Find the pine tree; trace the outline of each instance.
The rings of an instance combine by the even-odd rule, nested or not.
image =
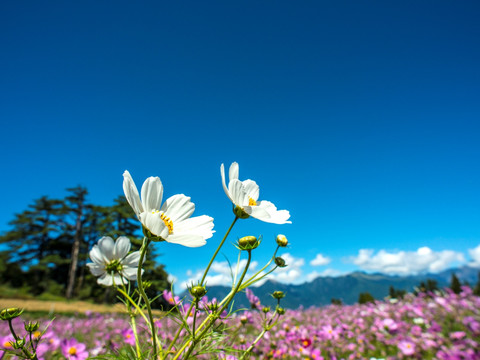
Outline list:
[[[74,218],[72,229],[72,235],[73,239],[71,251],[70,265],[66,290],[66,295],[67,299],[72,298],[77,274],[77,270],[81,244],[83,241],[83,227],[85,220],[85,214],[87,205],[86,202],[86,197],[88,193],[87,189],[80,186],[68,189],[67,190],[72,194],[66,198],[65,204],[67,213],[70,213]]]
[[[480,296],[480,271],[478,274],[478,279],[476,284],[473,290],[473,292],[475,295]]]
[[[359,298],[358,303],[360,304],[373,303],[375,300],[373,296],[368,292],[364,292],[359,294]]]
[[[460,281],[456,275],[454,274],[456,273],[452,273],[450,285],[451,290],[456,294],[460,294],[462,290]]]
[[[51,284],[51,279],[52,271],[58,264],[55,260],[68,258],[64,251],[65,247],[63,246],[61,237],[62,233],[61,225],[63,221],[63,204],[62,200],[50,199],[44,196],[33,202],[24,212],[15,215],[15,218],[9,224],[13,228],[0,237],[0,243],[6,244],[6,249],[2,252],[8,268],[12,269],[13,263],[16,269],[20,270],[21,275],[24,271],[28,271],[23,276],[22,284],[26,283],[31,286],[31,290],[34,296],[48,289]],[[56,246],[51,245],[56,242]]]

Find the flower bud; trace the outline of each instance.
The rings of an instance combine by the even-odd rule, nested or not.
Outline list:
[[[270,311],[270,307],[263,307],[262,311],[266,314],[267,313]]]
[[[18,340],[11,342],[14,349],[22,349],[24,347],[25,343],[25,339],[23,338],[19,338]]]
[[[248,320],[247,316],[243,315],[240,317],[240,321],[244,326],[248,321]]]
[[[282,257],[276,257],[275,260],[274,259],[276,265],[281,268],[286,267],[287,265],[285,261]]]
[[[285,297],[285,293],[281,291],[274,291],[272,295],[273,298],[277,299],[277,300]]]
[[[282,247],[286,247],[288,245],[288,241],[285,235],[279,234],[276,238],[276,242],[278,246]]]
[[[238,240],[237,247],[241,250],[250,250],[254,249],[258,247],[261,241],[262,240],[258,239],[254,236],[247,236],[243,237]]]
[[[250,217],[250,215],[245,212],[242,208],[238,206],[234,206],[233,211],[236,216],[237,217],[241,219],[246,219]]]
[[[215,312],[218,310],[219,306],[217,302],[215,301],[212,302],[207,305],[207,307],[210,311]]]
[[[27,332],[32,333],[38,330],[39,328],[39,324],[38,322],[34,322],[34,323],[29,321],[24,323],[24,327]]]
[[[0,319],[5,320],[11,320],[19,316],[23,313],[24,310],[23,309],[13,308],[5,308],[7,309],[3,309],[0,313]]]
[[[284,315],[285,313],[285,309],[281,307],[277,307],[276,310],[276,312],[280,315]]]
[[[145,290],[151,287],[152,287],[153,284],[152,281],[151,281],[145,280],[147,281],[142,281],[142,285],[144,289]]]
[[[204,286],[198,285],[197,286],[193,286],[193,287],[189,289],[190,293],[194,298],[199,299],[203,297],[207,292],[206,288]]]

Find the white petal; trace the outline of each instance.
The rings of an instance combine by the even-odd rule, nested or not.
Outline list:
[[[100,266],[94,263],[87,263],[86,265],[88,266],[91,272],[94,276],[99,276],[103,275],[106,271],[104,266]]]
[[[193,217],[185,220],[175,225],[174,232],[175,235],[190,234],[200,235],[206,239],[213,237],[213,226],[214,228],[213,218],[205,215],[201,215],[203,216]]]
[[[259,196],[259,187],[254,180],[246,180],[242,182],[245,192],[249,198],[251,198],[256,201],[258,200]]]
[[[140,258],[140,251],[137,251],[133,252],[123,259],[122,264],[122,265],[130,267],[134,267],[134,268],[138,267],[138,265]]]
[[[133,280],[133,281],[137,280],[137,268],[129,267],[124,267],[124,268],[121,272],[124,277],[129,280]],[[142,268],[142,272],[143,274],[143,270]]]
[[[159,177],[150,177],[145,180],[142,186],[141,194],[144,211],[150,212],[153,210],[159,210],[161,205],[163,194],[163,186]]]
[[[112,286],[113,284],[112,280],[112,276],[109,274],[106,273],[97,279],[97,283],[103,285],[108,286]]]
[[[177,194],[167,199],[163,205],[161,209],[167,217],[171,219],[175,227],[176,222],[181,221],[190,217],[193,213],[195,209],[195,205],[190,200],[191,198],[186,196],[182,194]]]
[[[182,245],[188,247],[198,247],[202,246],[206,244],[206,241],[203,236],[199,235],[187,234],[183,234],[185,235],[171,235],[165,240],[168,242]]]
[[[239,179],[239,166],[237,162],[233,162],[235,163],[232,163],[229,169],[229,181],[231,181],[234,179]]]
[[[231,202],[232,201],[234,204],[234,201],[227,187],[225,179],[225,175],[224,164],[221,164],[220,170],[221,172],[222,183],[224,190],[225,194],[227,195]]]
[[[124,179],[123,184],[123,190],[128,202],[134,211],[137,216],[144,211],[137,188],[129,172],[125,171],[123,175]]]
[[[115,259],[114,254],[114,248],[115,244],[112,238],[107,236],[104,236],[106,237],[102,237],[98,242],[98,245],[101,252],[105,258],[106,260],[110,261],[114,259]]]
[[[237,179],[235,179],[229,182],[229,191],[233,200],[234,204],[238,205],[242,207],[249,204],[247,193],[246,195],[242,182]]]
[[[121,236],[116,240],[114,248],[113,255],[115,259],[122,259],[127,255],[130,250],[131,246],[131,242],[128,238],[124,236]]]
[[[279,224],[283,224],[287,223],[291,224],[292,222],[288,220],[290,218],[290,214],[289,211],[285,210],[279,210],[272,214],[271,213],[271,218],[270,222],[272,223]]]
[[[263,200],[258,202],[257,206],[253,206],[250,215],[260,220],[271,223],[280,224],[290,223],[292,222],[287,220],[291,217],[287,210],[277,210],[276,206],[272,203],[268,201]],[[267,212],[268,216],[265,215]],[[245,210],[247,213],[249,211]]]
[[[127,282],[127,280],[123,278],[120,274],[115,274],[113,277],[114,284],[117,286],[128,283]],[[111,275],[110,276],[111,278]]]
[[[169,232],[167,227],[164,222],[160,217],[160,213],[156,213],[152,214],[151,212],[145,212],[140,215],[140,220],[145,227],[153,234],[161,237],[165,239]]]
[[[89,253],[90,259],[96,264],[100,265],[104,265],[108,262],[105,258],[100,249],[98,246],[99,245],[94,245],[90,252]]]
[[[270,222],[271,216],[269,212],[265,209],[261,207],[257,206],[244,206],[243,208],[246,213],[251,216],[262,221],[269,222]]]

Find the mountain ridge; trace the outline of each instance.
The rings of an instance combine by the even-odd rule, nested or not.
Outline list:
[[[429,273],[403,276],[399,275],[388,275],[380,273],[369,273],[358,271],[339,276],[319,276],[311,281],[300,284],[285,284],[268,279],[262,286],[250,288],[264,306],[276,306],[276,300],[270,295],[275,291],[282,291],[286,293],[286,297],[282,299],[281,306],[290,309],[295,309],[301,306],[305,308],[313,306],[322,306],[330,304],[332,298],[339,299],[345,304],[353,304],[357,302],[360,293],[368,292],[376,299],[382,299],[388,295],[390,286],[392,286],[397,290],[404,290],[410,292],[423,281],[430,279],[437,281],[440,288],[450,285],[451,274],[455,273],[462,283],[468,282],[472,286],[476,283],[479,275],[480,269],[465,267],[447,269],[439,273]],[[222,299],[229,293],[230,287],[217,285],[209,287],[207,295],[209,299],[215,298]],[[251,307],[244,292],[235,296],[234,309]]]

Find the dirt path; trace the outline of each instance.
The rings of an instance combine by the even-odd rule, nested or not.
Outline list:
[[[87,302],[79,301],[64,302],[58,301],[45,301],[35,300],[13,299],[4,299],[0,298],[0,309],[12,307],[23,308],[27,311],[45,311],[53,313],[84,313],[88,311],[103,313],[120,312],[124,312],[125,307],[121,304],[109,305],[92,304]]]

